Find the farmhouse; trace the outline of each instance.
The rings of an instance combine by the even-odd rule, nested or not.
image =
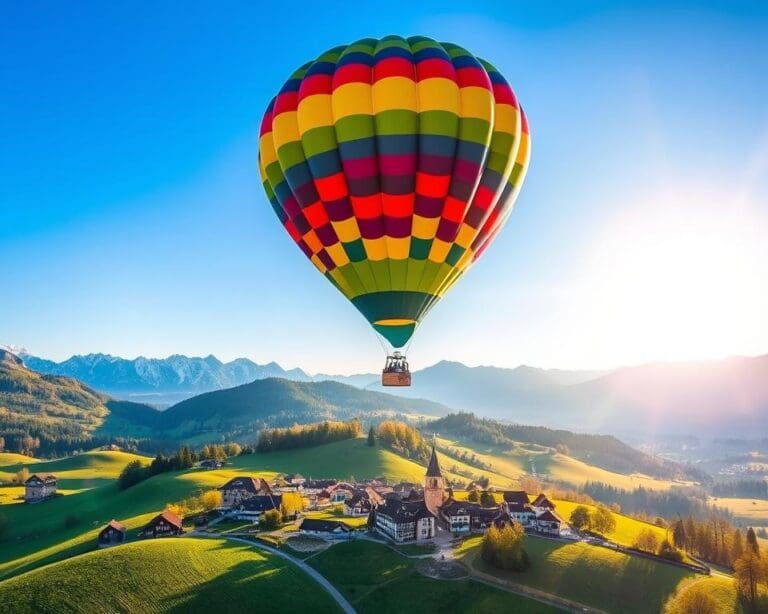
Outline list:
[[[98,545],[103,546],[118,544],[123,542],[125,538],[126,528],[123,524],[113,519],[98,533]]]
[[[235,507],[245,500],[258,495],[271,495],[272,491],[268,483],[263,478],[255,478],[248,476],[238,476],[230,480],[223,486],[219,489],[222,494],[222,507],[227,508],[231,508]]]
[[[556,506],[541,492],[534,500],[531,504],[531,506],[536,514],[540,514],[546,511],[550,511],[554,510]]]
[[[508,521],[509,515],[503,510],[502,506],[484,507],[477,503],[469,502],[462,502],[449,499],[440,509],[440,515],[446,526],[453,533],[458,534],[485,530],[493,524],[503,524]]]
[[[299,531],[303,534],[334,538],[341,538],[351,536],[353,529],[344,522],[318,519],[305,518],[299,527]]]
[[[258,495],[242,501],[234,510],[233,517],[238,520],[247,521],[254,523],[258,522],[262,514],[267,511],[280,509],[282,501],[282,495]]]
[[[284,477],[284,479],[289,485],[294,486],[301,486],[306,483],[306,479],[301,474],[295,473],[297,474],[289,474]]]
[[[535,527],[538,532],[548,535],[559,536],[567,529],[567,525],[564,520],[559,517],[556,513],[550,510],[546,510],[536,517]]]
[[[334,487],[340,482],[335,479],[317,479],[313,480],[311,479],[305,481],[302,485],[303,492],[308,495],[317,495],[320,491]]]
[[[25,482],[25,501],[29,503],[36,503],[51,497],[55,496],[57,489],[57,479],[55,475],[47,473],[37,473],[30,476]]]
[[[366,487],[365,489],[356,491],[351,498],[344,501],[344,511],[347,516],[367,516],[371,511],[384,502],[384,498],[371,487]]]
[[[535,513],[530,504],[526,491],[505,491],[503,494],[503,505],[512,520],[519,523],[525,527],[530,526],[535,518]]]
[[[176,536],[183,534],[182,521],[180,518],[171,512],[166,510],[152,519],[140,532],[140,536],[146,538],[150,538]]]
[[[217,469],[223,467],[224,463],[222,461],[214,459],[205,459],[200,462],[200,467],[207,469]]]

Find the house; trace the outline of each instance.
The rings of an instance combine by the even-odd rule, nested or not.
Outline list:
[[[546,535],[559,536],[569,528],[566,522],[562,519],[552,510],[546,510],[537,516],[535,522],[535,528],[538,532]]]
[[[284,479],[289,485],[294,486],[302,486],[306,483],[306,479],[300,474],[297,473],[293,474],[289,474],[284,477]]]
[[[535,518],[535,514],[529,502],[528,496],[525,491],[503,491],[503,506],[513,521],[517,522],[525,527],[530,526]]]
[[[502,506],[484,507],[477,503],[449,499],[440,509],[440,516],[448,529],[455,534],[483,531],[493,524],[503,521],[508,516]]]
[[[224,463],[222,461],[214,459],[206,459],[200,462],[200,467],[207,469],[217,469],[223,467]]]
[[[299,532],[303,534],[323,537],[328,538],[338,538],[351,537],[353,530],[351,527],[342,521],[338,521],[304,518],[299,527]]]
[[[113,519],[98,533],[98,542],[99,546],[104,546],[118,544],[123,542],[125,538],[126,528],[123,524]]]
[[[434,538],[436,529],[436,517],[427,507],[424,500],[413,501],[409,502],[399,500],[395,498],[386,499],[384,504],[376,508],[374,512],[374,519],[376,528],[379,532],[396,542],[419,541]]]
[[[267,511],[274,510],[280,510],[282,501],[282,495],[256,495],[239,503],[237,507],[233,509],[232,516],[236,519],[242,521],[249,521],[253,523],[257,523],[261,517],[261,515]]]
[[[556,506],[541,492],[534,500],[531,504],[531,506],[537,515],[546,511],[553,511]]]
[[[356,491],[353,496],[346,500],[344,504],[344,511],[347,516],[367,516],[371,511],[384,502],[384,498],[380,495],[371,487],[366,487],[365,489]]]
[[[140,536],[146,538],[150,538],[176,536],[183,534],[182,519],[171,512],[166,510],[152,519],[140,532]]]
[[[340,483],[329,490],[330,494],[330,503],[342,503],[351,498],[355,494],[355,489],[351,485],[344,483]]]
[[[337,485],[340,481],[333,479],[317,479],[313,480],[311,479],[305,481],[302,486],[303,492],[308,495],[315,495],[324,489],[328,489]]]
[[[57,479],[55,475],[48,473],[37,473],[31,475],[25,482],[25,501],[29,503],[36,503],[56,495],[57,487]]]
[[[255,478],[248,476],[238,476],[230,480],[223,486],[219,488],[222,494],[222,508],[231,508],[235,507],[245,500],[258,495],[271,495],[272,491],[268,483],[263,478]]]

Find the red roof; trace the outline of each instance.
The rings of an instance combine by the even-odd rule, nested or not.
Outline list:
[[[171,512],[165,509],[156,519],[162,518],[169,523],[179,528],[183,527],[182,526],[182,520],[178,516]]]
[[[549,509],[537,517],[537,521],[550,521],[554,522],[563,523],[563,520],[551,511]]]
[[[121,523],[113,519],[106,525],[108,526],[104,528],[112,528],[120,532],[124,532],[126,531],[126,527]]]
[[[534,507],[546,507],[554,510],[555,506],[543,493],[539,494],[531,505]]]

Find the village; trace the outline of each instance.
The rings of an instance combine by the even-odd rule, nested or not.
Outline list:
[[[493,525],[500,527],[517,522],[527,532],[549,537],[568,537],[572,535],[570,525],[557,514],[554,503],[543,493],[534,494],[533,500],[522,490],[482,490],[479,484],[471,482],[460,489],[447,485],[434,448],[422,483],[404,482],[389,484],[385,476],[350,483],[333,478],[313,479],[297,474],[278,476],[270,482],[258,476],[239,476],[232,478],[218,488],[221,495],[220,504],[212,513],[194,517],[192,525],[193,530],[204,530],[212,515],[219,521],[235,521],[252,524],[254,533],[264,516],[271,512],[279,517],[282,523],[293,523],[299,534],[327,539],[351,538],[369,532],[398,544],[412,542],[427,543],[442,535],[453,537],[483,532]],[[149,521],[136,535],[140,538],[177,536],[185,533],[184,519],[167,508]],[[25,481],[25,502],[32,504],[42,503],[57,495],[57,478],[51,474],[33,474]],[[98,534],[98,544],[105,547],[126,541],[126,526],[114,518]],[[221,461],[206,460],[201,462],[201,469],[221,469]],[[298,509],[287,510],[283,500],[289,497],[301,501]],[[366,518],[365,524],[348,520]],[[321,512],[335,510],[335,516]]]

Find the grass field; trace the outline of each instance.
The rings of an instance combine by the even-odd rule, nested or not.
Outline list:
[[[575,487],[583,485],[586,481],[598,481],[607,483],[619,488],[632,490],[640,486],[648,489],[665,490],[674,484],[684,484],[688,482],[675,482],[657,479],[639,474],[625,475],[603,469],[562,454],[549,454],[540,450],[529,448],[523,445],[510,449],[505,447],[477,444],[438,438],[439,445],[475,455],[479,460],[490,465],[494,474],[501,475],[508,479],[517,480],[525,474],[532,474],[534,470],[539,478],[552,481],[564,482]],[[443,467],[449,467],[456,461],[446,456]]]
[[[360,613],[420,611],[424,612],[524,612],[532,614],[554,613],[559,610],[470,580],[438,580],[422,576],[415,568],[415,562],[380,544],[360,540],[337,544],[306,561],[314,567],[334,584]]]
[[[525,547],[531,559],[531,568],[522,574],[494,569],[486,564],[479,558],[479,548],[482,537],[466,540],[457,550],[457,554],[465,563],[482,571],[503,579],[551,593],[608,611],[625,614],[634,613],[659,612],[669,597],[674,594],[681,582],[693,578],[711,580],[676,567],[620,553],[580,542],[566,543],[534,537],[526,537]],[[723,610],[724,614],[733,610]]]
[[[737,498],[710,498],[710,503],[719,507],[723,507],[728,509],[733,513],[736,518],[757,526],[768,526],[768,500],[761,499]]]
[[[665,610],[665,614],[690,614],[690,610],[684,609],[679,602],[683,595],[689,592],[706,594],[715,602],[718,614],[739,611],[738,599],[733,579],[728,577],[720,576],[714,576],[710,578],[696,577],[680,584],[675,594],[668,600]]]
[[[337,604],[310,578],[285,560],[247,546],[219,540],[200,540],[179,538],[139,542],[91,553],[49,566],[0,583],[0,612],[14,613],[103,612],[127,611],[144,612],[202,612],[219,611],[225,603],[226,612],[253,612],[256,603],[267,603],[272,612],[289,611],[338,612]]]

